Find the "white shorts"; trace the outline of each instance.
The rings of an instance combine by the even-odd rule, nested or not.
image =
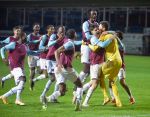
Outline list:
[[[98,79],[100,75],[100,70],[101,72],[100,68],[101,70],[101,65],[100,64],[96,64],[94,65],[90,65],[90,76],[91,80],[94,79]]]
[[[126,77],[125,72],[125,71],[122,67],[119,71],[118,76],[119,80],[120,80]]]
[[[90,48],[86,45],[81,45],[81,63],[90,63],[90,59],[89,61],[90,57]]]
[[[28,56],[28,64],[30,68],[33,67],[35,67],[40,66],[39,61],[39,57],[37,56],[30,56],[32,55]]]
[[[46,70],[47,69],[46,60],[47,59],[42,59],[41,57],[39,61],[40,63],[40,69],[42,70]]]
[[[50,60],[46,60],[47,72],[50,73],[54,73],[54,70],[56,66],[56,61]]]
[[[15,68],[11,71],[11,73],[14,77],[15,83],[17,86],[20,80],[18,79],[22,76],[25,76],[23,69],[19,67]]]
[[[56,66],[55,71],[55,75],[57,83],[57,84],[61,83],[65,83],[67,79],[68,80],[69,80],[74,83],[77,79],[78,77],[78,73],[74,70],[76,69],[71,68],[70,70],[67,70],[63,68],[62,67],[61,71],[58,71],[58,69]]]

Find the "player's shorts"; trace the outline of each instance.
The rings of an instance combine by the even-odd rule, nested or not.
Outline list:
[[[113,60],[115,61],[108,61],[110,60],[107,61],[102,64],[102,71],[106,78],[110,78],[108,79],[115,81],[121,67],[122,61],[117,60],[119,61],[115,60],[117,61]]]
[[[30,68],[32,67],[36,67],[41,65],[38,63],[39,61],[39,57],[37,56],[30,56],[32,55],[28,56],[28,64]],[[39,65],[38,66],[38,64],[39,64]]]
[[[50,60],[46,60],[47,72],[50,73],[54,73],[54,70],[56,66],[56,61]]]
[[[86,45],[81,45],[81,63],[88,63],[89,65],[90,61],[90,59],[89,61],[90,57],[90,48]]]
[[[46,59],[44,59],[40,58],[39,63],[40,61],[40,69],[43,70],[47,70]]]
[[[55,75],[57,83],[57,84],[64,83],[67,81],[65,80],[69,80],[74,83],[77,79],[78,77],[78,73],[74,70],[76,69],[70,68],[70,70],[65,69],[63,68],[59,71],[57,67],[55,69]]]
[[[122,67],[119,71],[118,76],[119,80],[120,80],[126,77],[125,71]]]
[[[14,77],[15,83],[17,86],[20,80],[18,79],[22,76],[25,76],[24,71],[22,68],[18,67],[16,68],[14,68],[11,72],[11,73]]]
[[[94,65],[90,65],[90,76],[91,80],[94,79],[98,79],[100,75],[101,70],[99,69],[101,69],[101,65],[100,64],[96,64]]]

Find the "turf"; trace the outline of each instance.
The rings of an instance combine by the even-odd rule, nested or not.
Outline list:
[[[60,103],[49,103],[48,106],[47,110],[42,110],[42,106],[39,100],[39,97],[42,91],[47,80],[48,79],[40,81],[35,84],[35,90],[30,92],[29,87],[29,71],[27,65],[26,67],[26,71],[27,81],[25,87],[25,89],[22,95],[22,99],[26,104],[26,106],[18,106],[14,104],[15,99],[15,95],[8,98],[9,102],[9,104],[8,105],[4,105],[0,99],[0,117],[150,117],[150,84],[150,57],[136,56],[127,55],[125,58],[126,64],[126,77],[127,75],[126,81],[129,86],[131,89],[134,96],[136,100],[136,102],[134,105],[130,105],[128,97],[126,93],[122,88],[118,82],[117,82],[121,99],[123,104],[123,108],[117,108],[115,107],[111,104],[104,106],[101,105],[103,100],[102,94],[99,87],[97,88],[92,97],[90,101],[90,105],[88,108],[84,108],[79,112],[75,112],[74,109],[74,105],[71,104],[72,94],[73,85],[69,82],[67,82],[68,86],[68,91],[64,97],[60,97],[59,100]],[[14,86],[14,82],[13,79],[5,82],[5,87],[2,89],[0,86],[0,95],[1,95],[7,91],[12,87]],[[0,59],[0,77],[4,76],[4,75],[8,74],[9,70],[8,70],[7,66],[4,65]],[[78,60],[80,59],[74,60],[74,65],[75,69],[79,72],[82,68],[82,64],[80,64],[80,60]],[[53,90],[54,85],[52,85],[52,86],[49,93],[48,92],[48,96]]]

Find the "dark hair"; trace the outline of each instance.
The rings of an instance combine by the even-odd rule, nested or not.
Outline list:
[[[40,24],[36,22],[33,24],[33,29],[35,25],[39,25],[40,27]]]
[[[90,24],[89,30],[91,31],[95,29],[96,28],[98,28],[98,25],[94,24],[92,24],[91,26]]]
[[[46,31],[47,30],[52,27],[55,27],[53,25],[49,25],[46,27]]]
[[[98,11],[94,9],[90,9],[90,11],[89,9],[87,14],[89,19],[91,15],[92,10],[93,11],[97,11],[96,12]]]
[[[101,21],[100,24],[104,27],[106,31],[109,29],[109,25],[108,21]]]
[[[61,25],[59,26],[56,27],[57,32],[59,28],[61,28],[65,29],[65,26]]]
[[[75,30],[73,29],[68,29],[66,33],[66,37],[70,39],[76,38],[75,37]]]
[[[119,30],[117,30],[116,33],[120,40],[124,39],[123,38],[123,32]]]
[[[15,26],[14,28],[13,26],[13,31],[19,29],[23,30],[23,27],[19,26]]]

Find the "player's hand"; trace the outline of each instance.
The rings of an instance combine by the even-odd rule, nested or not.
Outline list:
[[[58,39],[57,40],[59,41],[63,39],[64,35],[65,34],[61,33],[58,35]]]
[[[1,60],[8,66],[9,64],[8,59],[7,60],[6,58]]]

